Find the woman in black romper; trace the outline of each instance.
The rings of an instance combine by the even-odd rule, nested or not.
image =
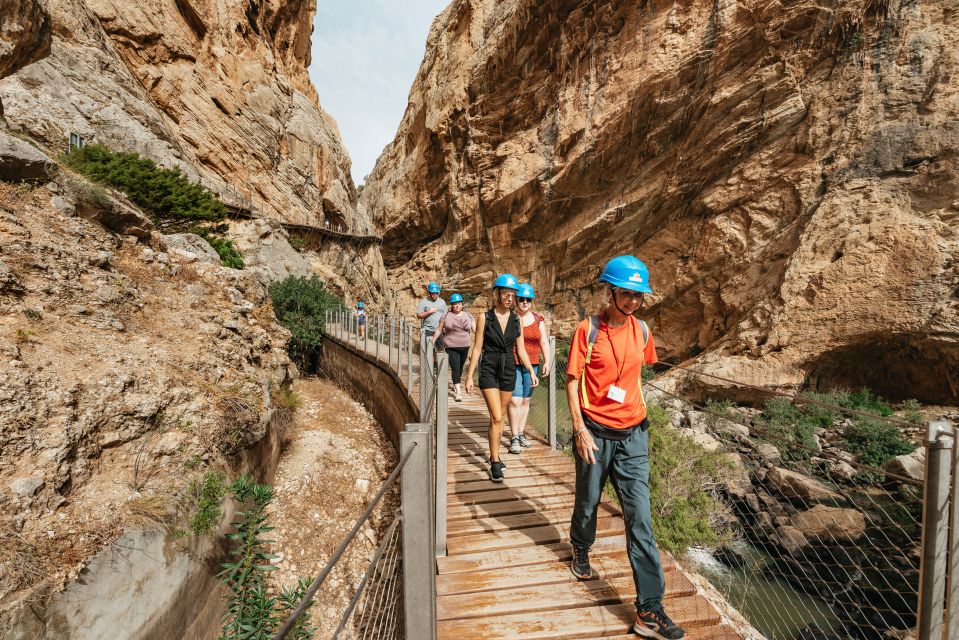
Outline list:
[[[518,280],[511,274],[502,274],[495,279],[493,291],[495,306],[478,318],[472,354],[481,354],[478,358],[471,357],[466,380],[466,394],[472,394],[473,387],[472,378],[478,361],[480,366],[479,384],[490,415],[488,438],[490,450],[490,479],[495,482],[502,482],[504,465],[499,458],[499,443],[504,425],[504,417],[515,387],[516,373],[514,350],[521,363],[530,372],[533,386],[538,386],[538,380],[526,351],[518,316],[511,311],[519,285]]]

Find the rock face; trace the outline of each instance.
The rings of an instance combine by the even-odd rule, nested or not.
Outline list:
[[[307,74],[315,3],[305,0],[282,2],[278,0],[191,0],[131,2],[116,0],[51,0],[48,5],[54,32],[52,52],[47,59],[0,83],[8,123],[55,149],[63,150],[70,132],[115,148],[138,152],[166,166],[180,166],[189,176],[232,198],[250,197],[253,207],[277,219],[303,223],[323,222],[324,218],[356,224],[355,191],[349,172],[350,162],[333,119],[322,110]]]
[[[959,147],[956,1],[862,0],[644,3],[621,0],[456,0],[435,20],[400,129],[366,183],[361,200],[385,234],[383,259],[409,300],[429,278],[474,293],[488,287],[495,272],[508,270],[532,282],[561,335],[602,301],[596,277],[605,259],[622,252],[636,253],[649,264],[656,294],[644,313],[652,322],[662,357],[678,359],[698,350],[711,368],[742,381],[790,389],[804,383],[866,385],[886,395],[946,402],[959,394],[959,178],[955,160]]]
[[[48,55],[50,51],[51,39],[51,24],[46,12],[37,0],[5,0],[0,10],[0,78],[10,75],[21,68]],[[0,117],[4,113],[0,107]]]

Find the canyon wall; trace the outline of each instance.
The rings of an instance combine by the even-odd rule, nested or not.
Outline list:
[[[456,0],[435,20],[400,128],[367,182],[360,201],[384,232],[383,260],[407,305],[429,278],[441,281],[447,291],[484,292],[498,271],[511,271],[534,285],[560,336],[603,301],[595,280],[606,258],[632,252],[648,263],[655,293],[642,313],[652,324],[661,356],[678,362],[696,354],[711,372],[781,389],[863,383],[889,396],[945,402],[959,396],[959,182],[956,166],[959,132],[957,0],[687,1]]]
[[[323,111],[307,74],[315,1],[281,2],[277,0],[154,0],[132,3],[115,0],[49,0],[46,4],[51,17],[53,36],[52,53],[43,61],[0,83],[8,125],[55,150],[64,150],[70,132],[113,148],[138,152],[166,166],[176,166],[231,200],[250,199],[254,208],[271,217],[290,222],[314,224],[328,219],[349,225],[358,224],[355,189],[349,174],[350,161],[334,120]]]

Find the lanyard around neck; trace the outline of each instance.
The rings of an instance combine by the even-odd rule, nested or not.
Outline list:
[[[620,363],[613,340],[609,331],[609,319],[607,315],[604,329],[610,344],[610,348],[614,359],[615,365],[618,370],[616,382],[615,386],[619,387],[622,375],[629,352],[629,344],[631,331],[629,331],[628,318],[624,327],[627,331],[626,342],[626,348],[622,363]]]

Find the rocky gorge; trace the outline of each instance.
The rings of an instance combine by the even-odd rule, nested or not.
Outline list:
[[[649,263],[656,295],[643,313],[652,323],[661,356],[677,362],[697,353],[707,370],[744,382],[782,389],[865,385],[890,397],[949,403],[959,395],[959,179],[957,175],[957,2],[898,0],[619,2],[454,0],[433,23],[424,58],[396,137],[380,158],[359,200],[385,234],[383,258],[402,300],[410,301],[428,279],[465,292],[483,292],[498,271],[512,271],[535,286],[559,336],[602,302],[595,278],[605,260],[618,253],[634,252]],[[756,400],[754,392],[720,382],[699,380],[690,391]]]

